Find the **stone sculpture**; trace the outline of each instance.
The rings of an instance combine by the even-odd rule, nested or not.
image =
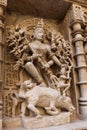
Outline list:
[[[72,104],[71,101],[70,97],[64,96],[65,97],[61,96],[60,95],[57,90],[47,87],[41,87],[36,85],[29,80],[28,81],[24,81],[24,82],[21,86],[19,93],[19,97],[24,98],[26,101],[28,109],[34,112],[34,113],[38,118],[40,115],[40,114],[37,108],[35,107],[37,106],[44,107],[45,111],[46,109],[47,114],[51,115],[55,115],[59,113],[59,112],[57,108],[58,107],[64,108],[71,112],[75,109]],[[43,97],[45,97],[45,101],[44,99]]]
[[[70,75],[72,67],[72,59],[72,54],[69,42],[64,40],[63,36],[59,33],[54,31],[52,32],[48,31],[44,28],[44,24],[43,19],[41,19],[34,28],[32,35],[28,32],[32,29],[30,28],[21,28],[20,26],[16,26],[16,27],[13,32],[9,29],[8,33],[7,42],[10,49],[11,49],[10,54],[14,56],[16,61],[16,63],[14,66],[14,70],[18,71],[19,73],[19,82],[15,84],[20,87],[19,91],[18,93],[14,93],[10,96],[12,100],[13,104],[12,111],[12,116],[14,117],[16,113],[16,108],[20,101],[21,105],[21,116],[24,116],[26,112],[26,108],[31,111],[38,117],[40,116],[40,112],[37,108],[37,106],[40,107],[44,108],[47,114],[50,115],[56,115],[60,113],[60,108],[64,108],[69,111],[71,112],[75,109],[74,108],[71,102],[71,98],[67,96],[67,90],[68,92],[71,85],[71,77]],[[27,71],[29,76],[27,80],[23,80],[22,77],[23,77],[22,70],[23,70]],[[33,80],[31,82],[30,78],[31,79]]]

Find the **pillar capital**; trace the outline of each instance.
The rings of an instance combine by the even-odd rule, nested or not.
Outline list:
[[[0,5],[6,7],[7,5],[7,0],[0,0]]]
[[[75,23],[80,23],[83,27],[85,25],[86,19],[85,20],[86,16],[86,12],[85,9],[81,6],[76,4],[72,4],[70,14],[71,18],[70,16],[71,20],[70,18],[70,26],[72,27],[74,23],[77,24]]]

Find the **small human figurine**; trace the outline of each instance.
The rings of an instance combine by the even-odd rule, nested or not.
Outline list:
[[[61,88],[65,88],[63,91],[63,95],[65,95],[67,90],[70,88],[70,83],[71,79],[70,76],[71,68],[73,67],[69,66],[69,67],[66,65],[62,65],[60,73],[59,81],[58,86],[61,90]],[[69,68],[68,70],[66,69]]]

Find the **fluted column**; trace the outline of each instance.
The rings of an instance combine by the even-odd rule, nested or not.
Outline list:
[[[4,17],[5,9],[7,5],[7,0],[0,0],[0,130],[2,129],[2,104],[3,106],[2,99],[2,92],[3,86],[2,88],[3,84],[3,76],[4,72],[3,71],[4,57],[4,35],[3,37],[4,31],[4,22],[5,18]]]
[[[73,3],[72,9],[73,19],[72,17],[71,25],[73,40],[72,42],[75,47],[75,51],[76,63],[76,67],[78,74],[78,80],[77,84],[79,88],[80,86],[80,98],[78,99],[79,103],[79,107],[80,113],[81,114],[85,116],[87,116],[87,67],[85,54],[84,49],[84,42],[83,31],[84,27],[85,27],[83,14],[81,6],[75,5]]]

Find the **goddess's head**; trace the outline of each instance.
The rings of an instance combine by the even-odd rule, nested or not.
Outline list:
[[[43,40],[44,33],[43,24],[44,26],[43,21],[41,18],[41,21],[38,22],[37,25],[34,30],[34,34],[33,34],[35,39],[39,40]]]

